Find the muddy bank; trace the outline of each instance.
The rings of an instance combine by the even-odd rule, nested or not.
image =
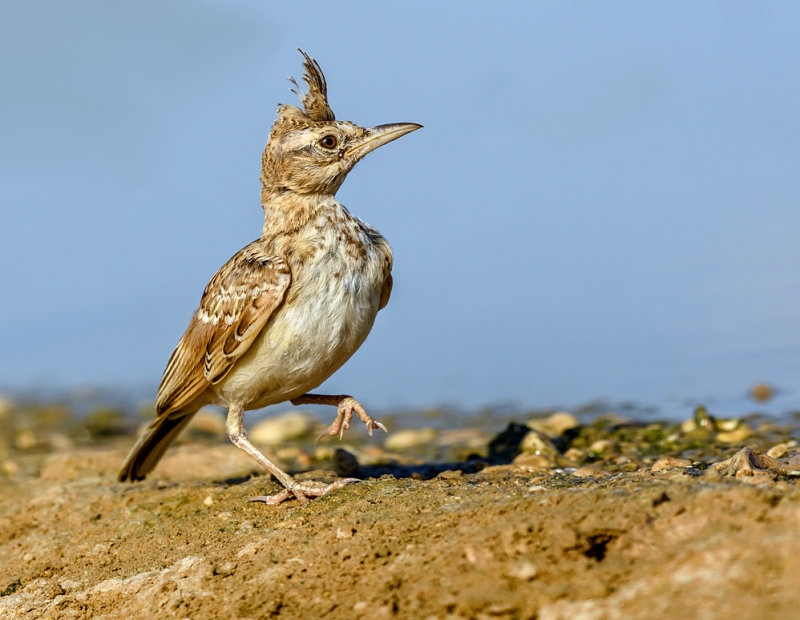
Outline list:
[[[460,429],[443,460],[426,457],[433,445],[442,455],[441,432],[427,434],[423,445],[410,441],[389,451],[380,442],[347,444],[349,458],[323,442],[315,449],[305,438],[287,439],[277,452],[303,476],[331,481],[343,466],[364,481],[303,506],[291,501],[277,507],[246,502],[247,498],[277,491],[277,483],[255,473],[249,459],[224,442],[194,435],[170,451],[153,479],[132,485],[115,483],[114,475],[130,442],[129,429],[96,445],[71,445],[39,451],[9,447],[0,479],[0,618],[285,617],[454,618],[791,617],[800,604],[800,492],[796,487],[796,443],[776,425],[747,423],[739,441],[728,442],[720,420],[705,428],[696,418],[682,426],[601,423],[558,428],[511,426],[498,436],[484,438],[479,430]],[[539,421],[559,425],[553,417]]]

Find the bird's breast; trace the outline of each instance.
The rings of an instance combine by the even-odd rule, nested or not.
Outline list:
[[[304,237],[303,242],[317,249],[292,265],[292,281],[283,304],[267,324],[249,350],[235,365],[229,374],[215,389],[225,405],[231,398],[246,394],[246,408],[255,408],[291,399],[318,386],[345,362],[365,340],[378,312],[381,290],[387,275],[386,251],[364,231],[353,228],[344,233],[340,230],[324,228]]]

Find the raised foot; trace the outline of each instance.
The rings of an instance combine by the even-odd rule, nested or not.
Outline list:
[[[338,407],[337,415],[333,422],[327,429],[316,438],[316,442],[326,436],[334,436],[338,434],[341,441],[344,431],[349,429],[354,413],[364,423],[370,436],[372,436],[374,429],[379,429],[385,432],[388,432],[387,428],[381,423],[375,420],[367,414],[363,407],[358,401],[351,397],[346,397],[338,403]]]
[[[248,502],[261,502],[273,505],[279,504],[293,496],[302,504],[306,503],[311,499],[325,495],[331,492],[342,488],[352,482],[359,482],[359,480],[354,478],[344,478],[329,484],[316,481],[296,481],[282,491],[274,495],[268,496],[260,496],[249,499]]]

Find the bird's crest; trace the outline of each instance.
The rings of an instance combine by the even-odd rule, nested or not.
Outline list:
[[[323,73],[316,60],[298,48],[300,52],[304,57],[304,72],[303,79],[307,86],[307,91],[304,95],[294,78],[289,78],[294,86],[292,90],[298,97],[303,105],[305,115],[312,121],[332,121],[336,119],[328,102],[326,81]]]

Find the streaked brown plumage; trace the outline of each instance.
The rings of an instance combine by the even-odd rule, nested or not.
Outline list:
[[[366,128],[344,121],[336,121],[328,102],[326,82],[318,63],[303,52],[307,93],[301,96],[303,108],[281,105],[262,158],[262,199],[265,221],[261,237],[235,254],[211,279],[183,336],[170,357],[158,391],[155,418],[131,450],[119,474],[119,481],[141,479],[154,468],[164,451],[200,407],[211,403],[228,407],[227,431],[231,441],[258,461],[284,485],[284,492],[256,499],[274,504],[293,496],[303,502],[346,485],[352,478],[329,484],[296,481],[257,450],[247,439],[242,421],[242,412],[291,399],[294,404],[330,404],[338,407],[337,416],[325,434],[343,433],[355,413],[371,430],[385,427],[371,418],[353,397],[308,394],[344,363],[364,341],[378,311],[387,304],[392,288],[392,253],[387,241],[373,228],[350,214],[334,197],[349,171],[368,152],[421,127],[409,122]]]

